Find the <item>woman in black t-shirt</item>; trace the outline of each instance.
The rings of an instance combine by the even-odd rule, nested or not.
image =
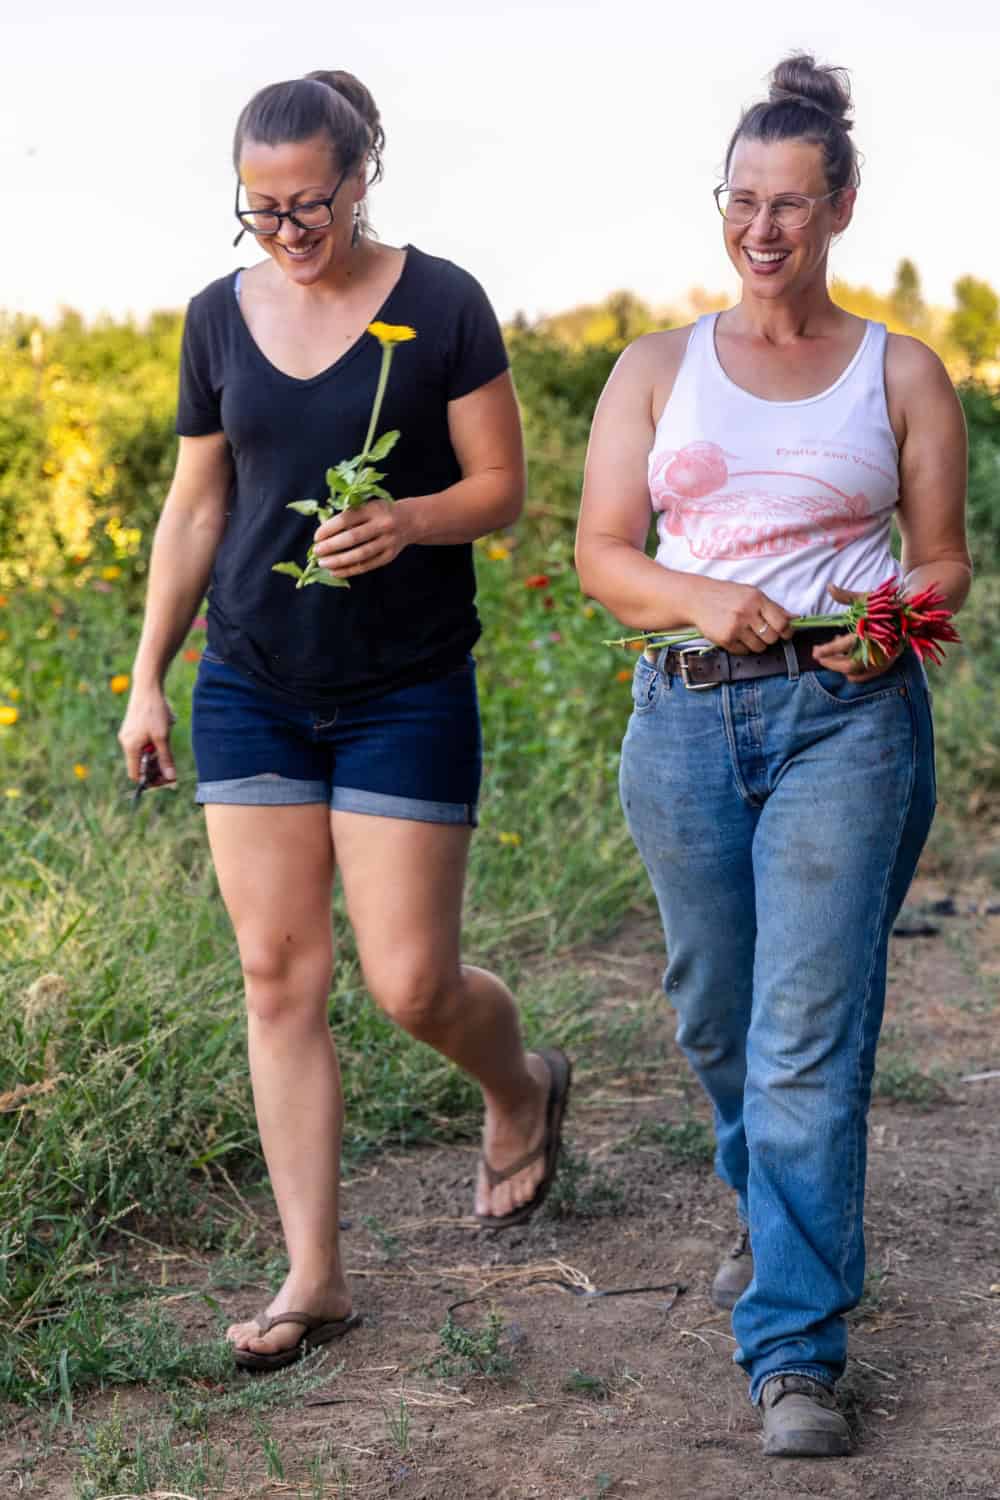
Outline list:
[[[290,1274],[264,1313],[228,1329],[239,1366],[271,1370],[346,1332],[357,1320],[340,1260],[337,1231],[342,1094],[326,1013],[332,966],[329,897],[338,866],[368,988],[394,1020],[462,1067],[482,1085],[487,1114],[475,1212],[489,1228],[523,1222],[542,1203],[554,1174],[571,1067],[559,1049],[525,1053],[513,998],[497,978],[458,960],[462,889],[481,771],[472,646],[478,636],[471,542],[517,518],[523,500],[524,470],[517,408],[497,321],[478,283],[448,261],[375,243],[366,225],[365,190],[381,173],[382,129],[369,91],[348,73],[316,73],[259,91],[240,115],[235,141],[238,217],[267,256],[260,264],[210,284],[189,306],[182,357],[178,464],[153,544],[146,615],[121,740],[131,777],[152,785],[176,782],[163,678],[208,588],[208,640],[195,689],[193,732],[199,789],[221,891],[236,932],[246,985],[250,1063],[258,1125],[289,1254]],[[288,506],[326,493],[326,468],[363,450],[381,358],[373,320],[416,330],[395,356],[380,426],[402,434],[382,468],[395,504],[377,499],[319,525]],[[350,587],[295,587],[273,564],[303,557],[312,541],[323,570]]]

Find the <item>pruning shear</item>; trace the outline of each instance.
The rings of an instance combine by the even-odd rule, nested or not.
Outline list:
[[[143,792],[149,789],[164,784],[156,747],[150,740],[141,747],[140,756],[139,776],[131,800],[133,809],[137,808]]]

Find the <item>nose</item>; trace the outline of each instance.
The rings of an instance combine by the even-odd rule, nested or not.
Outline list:
[[[776,227],[771,211],[771,203],[769,199],[764,199],[759,204],[756,214],[747,227],[752,228],[755,233],[768,235],[775,231]],[[761,215],[763,215],[763,223],[761,223]]]
[[[308,232],[287,218],[282,220],[276,238],[282,243],[293,244]]]

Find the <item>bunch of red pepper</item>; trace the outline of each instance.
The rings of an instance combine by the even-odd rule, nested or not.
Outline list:
[[[927,658],[939,665],[944,659],[943,643],[960,641],[960,636],[951,621],[951,611],[944,607],[944,598],[932,585],[909,598],[902,593],[895,578],[886,581],[866,595],[860,596],[844,615],[845,626],[856,634],[858,642],[854,654],[865,667],[882,665],[907,645],[911,646],[921,660]]]

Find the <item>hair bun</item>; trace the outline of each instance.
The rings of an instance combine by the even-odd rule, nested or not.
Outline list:
[[[309,80],[324,83],[351,105],[367,126],[371,137],[369,156],[373,167],[372,182],[378,181],[383,176],[382,153],[386,142],[379,110],[369,89],[354,75],[343,70],[315,70],[304,75]]]
[[[850,118],[851,98],[849,75],[844,68],[818,65],[812,55],[805,53],[796,53],[782,60],[774,69],[770,79],[769,102],[773,104],[791,102],[820,110],[834,120],[845,130],[851,130],[853,122]]]

